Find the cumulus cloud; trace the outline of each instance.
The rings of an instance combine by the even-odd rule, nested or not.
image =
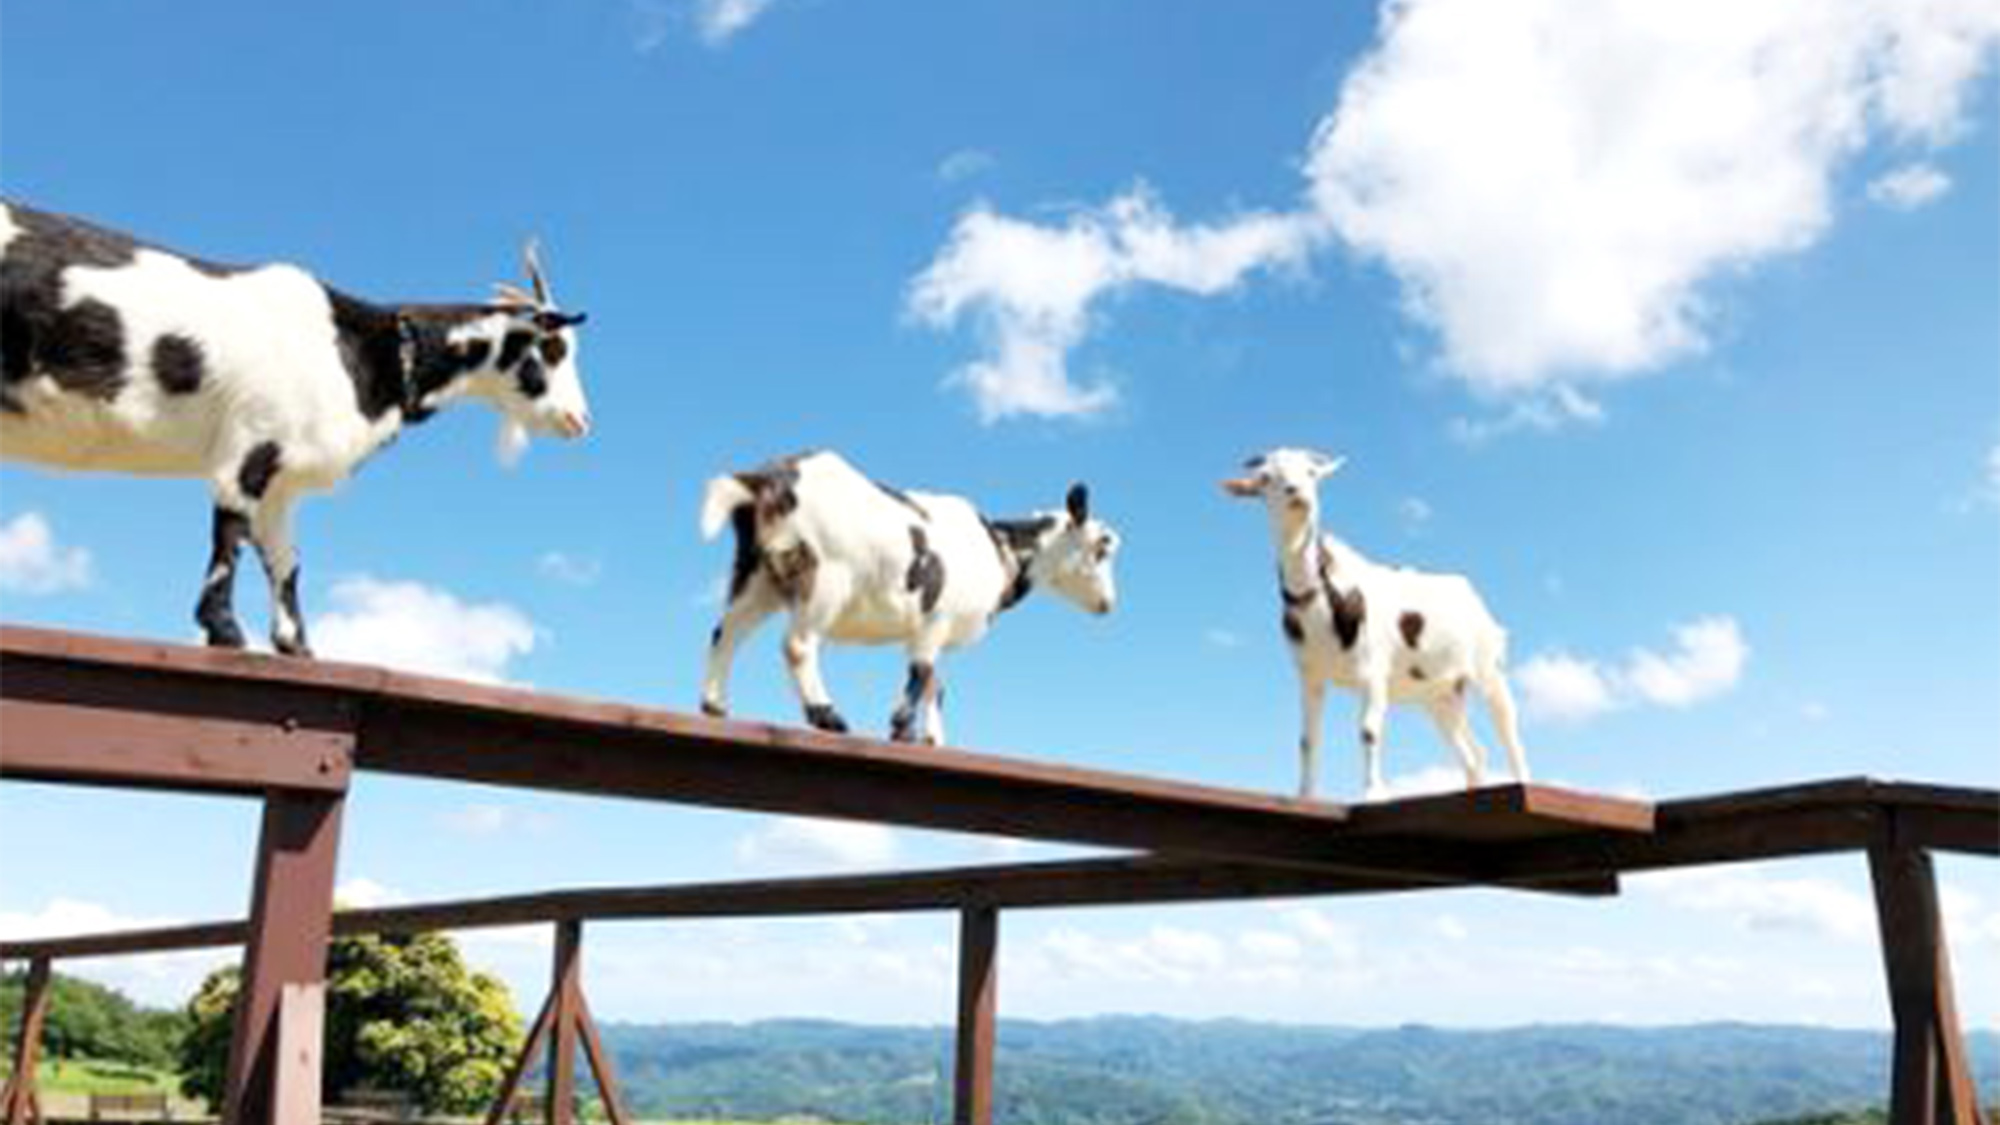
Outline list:
[[[521,611],[501,603],[469,604],[448,592],[416,582],[378,580],[364,575],[336,581],[329,594],[334,609],[314,621],[315,642],[320,653],[329,658],[374,663],[421,673],[484,682],[505,682],[511,661],[534,650],[539,631]]]
[[[177,1007],[184,1004],[206,974],[214,968],[234,961],[240,956],[236,950],[197,950],[140,954],[104,959],[85,959],[60,965],[60,971],[86,977],[114,988],[147,1005]],[[57,897],[35,911],[0,911],[0,940],[24,940],[155,928],[180,924],[185,919],[128,915],[99,903]]]
[[[338,907],[348,909],[369,909],[400,904],[408,901],[408,896],[376,880],[362,876],[354,876],[340,882],[335,888],[333,898]]]
[[[1900,167],[1873,180],[1868,184],[1867,195],[1871,200],[1897,211],[1909,211],[1917,209],[1943,196],[1951,187],[1951,179],[1934,166],[1926,163],[1918,163]]]
[[[1644,0],[1537,0],[1498,6],[1478,0],[1404,0],[1385,5],[1379,44],[1350,77],[1311,145],[1307,163],[1314,199],[1353,250],[1385,264],[1402,282],[1408,312],[1438,333],[1447,367],[1481,388],[1504,391],[1633,374],[1701,350],[1707,339],[1702,283],[1814,243],[1831,221],[1831,180],[1841,161],[1878,135],[1909,144],[1942,145],[1958,134],[1968,90],[2000,38],[1994,6],[1905,0],[1744,5],[1715,0],[1663,5]]]
[[[809,870],[850,870],[885,866],[898,856],[898,843],[894,831],[882,825],[851,821],[793,816],[778,816],[738,840],[736,851],[738,861],[749,867]]]
[[[1099,207],[1076,209],[1059,223],[1045,225],[1002,215],[981,204],[959,217],[947,245],[913,283],[907,297],[908,312],[923,323],[944,329],[969,320],[988,343],[989,356],[957,369],[949,381],[970,391],[982,421],[990,422],[1014,416],[1074,417],[1098,413],[1117,402],[1116,388],[1103,381],[1080,383],[1069,372],[1068,357],[1092,326],[1096,303],[1141,285],[1209,296],[1233,289],[1254,271],[1301,261],[1313,241],[1315,225],[1299,216],[1252,212],[1216,225],[1180,224],[1142,183]]]
[[[29,595],[45,595],[88,588],[92,579],[92,557],[85,548],[60,545],[47,520],[40,513],[31,511],[23,513],[0,525],[0,592]]]
[[[1673,627],[1674,647],[1666,653],[1642,648],[1632,650],[1622,662],[1609,664],[1563,652],[1541,653],[1521,664],[1514,675],[1526,709],[1532,716],[1558,721],[1582,722],[1621,708],[1639,705],[1685,708],[1728,692],[1740,679],[1751,652],[1735,619],[1716,615]]]
[[[1504,406],[1497,422],[1469,423],[1468,438],[1600,420],[1603,412],[1573,388],[1643,374],[1705,350],[1714,320],[1712,284],[1814,244],[1832,223],[1835,175],[1871,142],[1919,153],[1944,147],[1962,135],[1971,90],[2000,43],[2000,6],[1948,0],[1857,0],[1841,4],[1656,3],[1651,0],[1385,0],[1376,42],[1350,74],[1304,150],[1302,199],[1285,210],[1255,212],[1208,225],[1181,225],[1143,190],[1047,224],[1003,216],[982,205],[966,213],[909,298],[919,319],[942,329],[973,318],[988,354],[955,374],[988,421],[1017,415],[1076,416],[1103,410],[1117,399],[1109,384],[1074,380],[1067,359],[1096,324],[1095,304],[1142,284],[1206,295],[1233,288],[1259,267],[1298,261],[1335,240],[1398,279],[1405,314],[1435,334],[1442,369]],[[1149,269],[1124,234],[1133,223],[1185,260],[1198,248],[1205,265],[1191,272]],[[1941,189],[1941,175],[1918,161],[1882,192],[1912,203]]]

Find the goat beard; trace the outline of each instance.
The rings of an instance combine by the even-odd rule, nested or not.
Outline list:
[[[519,463],[529,444],[530,436],[526,426],[512,419],[503,418],[499,428],[496,449],[496,455],[501,466],[511,469]]]

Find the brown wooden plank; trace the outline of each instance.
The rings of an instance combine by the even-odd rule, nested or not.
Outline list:
[[[92,664],[82,665],[8,655],[0,665],[0,728],[5,730],[0,776],[16,779],[256,794],[271,786],[333,792],[345,787],[352,764],[356,711],[353,699],[285,684],[245,684]]]
[[[997,980],[998,912],[990,907],[973,907],[962,910],[959,952],[960,969],[954,1081],[954,1125],[991,1125],[993,1118],[993,1093],[997,1019]]]
[[[1979,1112],[1964,1040],[1958,1021],[1949,956],[1931,856],[1922,850],[1895,843],[1892,837],[1869,852],[1888,988],[1895,1025],[1895,1052],[1892,1070],[1891,1117],[1893,1125],[1979,1125]]]
[[[597,920],[686,919],[953,910],[969,904],[1032,908],[1401,892],[1434,886],[1429,880],[1321,873],[1312,870],[1134,856],[1111,858],[734,882],[572,890],[336,912],[332,925],[334,934],[410,933],[544,923],[566,918]],[[0,958],[56,957],[73,958],[241,945],[248,928],[239,920],[86,935],[0,941]],[[1616,877],[1593,875],[1548,885],[1573,894],[1614,894]]]
[[[580,965],[581,923],[573,919],[556,922],[551,992],[555,1007],[551,1022],[550,1047],[546,1085],[547,1119],[549,1125],[573,1125],[575,1118],[575,1062],[581,994]]]
[[[512,1107],[521,1083],[547,1036],[555,1015],[557,996],[556,990],[552,989],[545,997],[542,1005],[526,1036],[523,1046],[510,1065],[493,1104],[485,1120],[485,1125],[501,1125]]]
[[[284,1123],[313,1123],[321,1121],[321,1087],[325,994],[323,982],[300,982],[283,984],[277,1018],[272,1103],[275,1109],[273,1120]]]
[[[577,999],[578,1028],[587,1060],[598,1087],[601,1101],[611,1125],[628,1125],[629,1119],[610,1055],[604,1046],[586,997],[579,988]]]
[[[343,799],[338,795],[273,790],[265,802],[250,921],[221,1110],[225,1125],[281,1125],[276,1045],[279,1007],[286,985],[323,985]]]

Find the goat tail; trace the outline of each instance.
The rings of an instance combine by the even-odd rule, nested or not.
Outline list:
[[[735,476],[726,474],[710,480],[705,489],[700,519],[700,529],[703,540],[713,540],[728,522],[735,511],[753,503],[755,498],[751,489]]]

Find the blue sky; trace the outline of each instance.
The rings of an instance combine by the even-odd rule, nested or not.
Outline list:
[[[1417,0],[1392,19],[1364,5],[655,0],[566,4],[127,5],[14,3],[0,48],[0,183],[6,194],[221,260],[289,259],[373,298],[468,299],[513,272],[522,238],[540,235],[559,298],[592,314],[579,351],[598,429],[585,444],[539,443],[516,469],[495,464],[492,416],[464,408],[413,432],[300,518],[305,603],[323,652],[689,709],[728,551],[695,535],[698,486],[712,473],[811,445],[836,448],[885,481],[968,494],[999,515],[1052,506],[1077,478],[1125,536],[1118,615],[1102,622],[1037,599],[948,665],[954,739],[974,748],[1276,791],[1295,784],[1296,690],[1279,631],[1264,520],[1214,488],[1249,452],[1305,444],[1349,457],[1323,494],[1328,527],[1374,558],[1472,574],[1511,633],[1532,761],[1543,780],[1661,798],[1855,773],[1993,786],[2000,761],[2000,106],[1991,75],[2000,26],[1977,5],[1739,6]],[[1417,899],[1025,914],[1008,919],[1003,1011],[1028,1018],[1121,1010],[1359,1023],[1742,1018],[1885,1024],[1863,864],[1848,858],[1635,880],[1622,902],[1583,904],[1464,891]],[[364,778],[350,809],[341,878],[356,901],[1049,855],[978,840]],[[950,918],[610,927],[591,945],[594,1004],[605,1017],[945,1020],[951,1009]],[[238,803],[0,786],[0,925],[12,932],[241,913],[256,812]],[[0,589],[6,620],[188,640],[209,510],[195,483],[69,478],[0,469]],[[1986,864],[1943,864],[1968,1020],[2000,1024],[2000,881]],[[836,649],[828,675],[849,716],[880,729],[902,673],[893,653]],[[790,720],[796,713],[769,633],[738,658],[737,711]],[[1410,788],[1434,783],[1450,757],[1417,715],[1391,715],[1389,772]],[[179,1000],[204,962],[164,957],[86,966],[152,1001]],[[543,934],[471,942],[531,1006],[546,972]],[[1324,784],[1337,795],[1359,788],[1351,705],[1330,706]],[[261,584],[246,581],[238,605],[261,632]]]

